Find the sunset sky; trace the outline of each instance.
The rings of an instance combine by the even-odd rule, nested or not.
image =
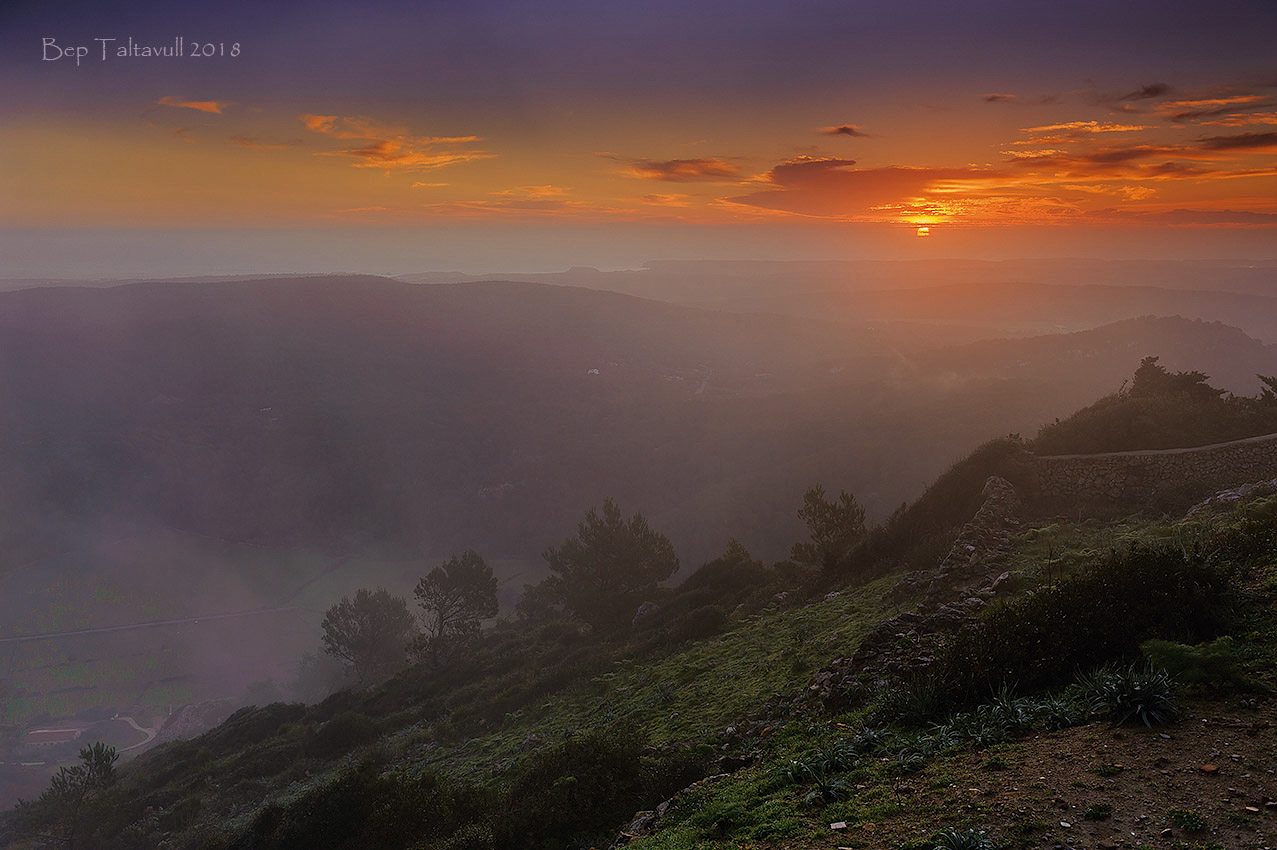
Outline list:
[[[18,2],[0,13],[0,253],[0,276],[173,274],[327,269],[400,272],[447,268],[487,271],[587,263],[617,267],[663,258],[1030,256],[1277,257],[1277,2],[986,2],[982,0],[791,2],[404,2],[240,3]],[[186,57],[117,55],[131,37],[136,46],[171,48],[181,36]],[[217,56],[188,55],[210,42]]]

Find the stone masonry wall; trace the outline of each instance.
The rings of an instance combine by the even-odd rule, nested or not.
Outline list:
[[[1195,448],[1082,455],[1041,456],[1033,458],[1039,494],[1050,497],[1076,497],[1120,500],[1148,498],[1164,486],[1180,484],[1199,485],[1204,489],[1220,489],[1248,481],[1277,477],[1277,433],[1263,436]]]

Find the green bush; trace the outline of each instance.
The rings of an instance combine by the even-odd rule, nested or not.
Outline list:
[[[511,774],[497,837],[500,847],[556,848],[600,838],[642,806],[644,785],[642,758],[645,742],[638,732],[631,728],[593,730],[528,754]]]
[[[1205,831],[1207,827],[1207,823],[1201,815],[1192,810],[1170,809],[1167,816],[1173,825],[1191,833]]]
[[[669,630],[670,641],[675,644],[687,641],[695,641],[707,639],[721,633],[726,627],[729,619],[727,613],[716,604],[693,609],[672,623]]]
[[[1028,447],[1037,454],[1078,454],[1187,447],[1203,445],[1277,432],[1277,398],[1272,393],[1271,379],[1261,378],[1269,389],[1257,397],[1232,396],[1206,383],[1208,376],[1199,372],[1169,372],[1152,357],[1144,359],[1129,388],[1105,397],[1068,418],[1043,427]],[[1175,501],[1174,489],[1162,496]]]
[[[1082,816],[1087,820],[1098,821],[1108,820],[1112,814],[1112,808],[1111,804],[1105,803],[1091,804]]]
[[[1065,685],[1076,669],[1089,669],[1102,662],[1133,658],[1141,642],[1154,637],[1197,640],[1215,637],[1234,620],[1238,597],[1234,572],[1214,560],[1178,549],[1135,546],[1125,553],[1116,553],[1060,582],[992,610],[976,628],[963,629],[939,654],[936,675],[950,681],[950,697],[971,704],[990,692],[1011,685],[1031,692]]]
[[[358,747],[376,740],[379,735],[377,723],[362,713],[347,710],[317,728],[306,744],[305,750],[308,755],[323,759],[331,759],[345,754]]]
[[[360,850],[374,846],[380,850],[403,850],[415,843],[444,841],[469,825],[482,825],[495,803],[491,793],[464,786],[449,788],[430,772],[381,774],[374,763],[366,760],[309,791],[286,806],[270,805],[260,812],[243,835],[231,846],[232,850],[288,850],[305,847],[309,850]]]
[[[1171,677],[1164,671],[1147,668],[1130,667],[1125,669],[1103,668],[1087,678],[1082,687],[1084,697],[1089,701],[1092,712],[1108,719],[1115,726],[1136,718],[1148,728],[1177,720],[1182,710],[1172,698],[1173,684]]]
[[[1241,657],[1236,645],[1229,636],[1222,636],[1212,641],[1194,646],[1160,639],[1150,639],[1140,645],[1141,651],[1154,667],[1165,670],[1179,682],[1188,685],[1207,685],[1217,687],[1236,686],[1245,687],[1249,681],[1240,673]]]
[[[283,724],[297,721],[306,713],[306,707],[301,704],[274,703],[263,707],[251,706],[239,709],[218,727],[205,734],[200,740],[202,744],[214,750],[235,750],[264,740],[275,735]]]
[[[954,828],[950,828],[939,831],[933,836],[934,850],[996,850],[996,844],[982,831],[971,829],[960,831]]]

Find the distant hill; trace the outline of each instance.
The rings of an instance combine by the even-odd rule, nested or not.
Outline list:
[[[902,323],[892,329],[779,315],[716,312],[589,289],[505,281],[426,286],[373,277],[329,276],[26,289],[0,295],[0,638],[142,624],[148,627],[29,642],[4,654],[24,701],[14,715],[71,714],[85,706],[140,706],[161,715],[169,704],[234,695],[268,675],[287,682],[302,650],[317,648],[317,620],[342,594],[371,583],[407,593],[433,560],[473,546],[497,566],[506,611],[524,583],[542,577],[541,552],[572,534],[585,511],[610,496],[671,538],[687,576],[736,538],[763,562],[779,561],[806,532],[796,512],[811,484],[853,491],[875,522],[924,490],[964,450],[1013,431],[1026,435],[1116,389],[1150,355],[1172,370],[1201,369],[1218,385],[1249,393],[1252,372],[1277,373],[1275,350],[1226,325],[1173,318],[1129,320],[1085,332],[947,346],[932,326]]]
[[[379,277],[324,277],[222,282],[146,283],[104,288],[49,288],[0,293],[0,471],[6,482],[0,537],[18,558],[38,556],[40,529],[48,541],[99,516],[125,516],[236,541],[349,549],[380,541],[414,552],[476,547],[495,557],[532,557],[571,530],[584,509],[608,496],[649,515],[690,560],[711,557],[746,522],[761,553],[782,553],[801,527],[786,503],[817,480],[855,490],[877,516],[915,493],[960,448],[1012,430],[1031,430],[1108,392],[1147,355],[1161,355],[1167,368],[1204,368],[1223,386],[1249,392],[1248,375],[1274,372],[1273,351],[1229,327],[1169,319],[1132,321],[1085,334],[987,342],[926,353],[926,331],[910,338],[838,323],[774,315],[718,313],[585,289],[500,281],[422,287]]]
[[[758,299],[753,309],[766,302],[784,304],[790,295],[818,298],[858,292],[996,285],[1135,287],[1271,295],[1277,293],[1277,262],[1186,261],[1051,259],[1046,260],[784,261],[655,261],[633,270],[604,271],[586,266],[555,273],[474,275],[457,272],[432,272],[400,275],[398,279],[431,284],[503,279],[601,289],[682,303],[695,303],[722,309],[748,309],[752,299]]]
[[[524,284],[496,283],[426,288],[378,278],[324,277],[262,281],[33,289],[0,294],[0,461],[16,511],[61,514],[77,521],[105,512],[146,514],[178,527],[237,539],[276,543],[324,538],[334,545],[387,537],[415,546],[541,547],[606,489],[638,508],[661,510],[655,482],[714,420],[705,402],[723,396],[775,395],[835,381],[829,369],[874,372],[872,349],[839,326],[801,320],[708,313],[615,294]],[[671,461],[649,457],[663,448]]]

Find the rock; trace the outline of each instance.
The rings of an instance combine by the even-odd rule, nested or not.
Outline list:
[[[638,608],[632,620],[632,626],[636,627],[654,618],[661,610],[660,606],[656,603],[649,601],[644,601]]]
[[[655,810],[637,812],[628,824],[608,846],[608,850],[618,850],[637,838],[647,835],[654,831],[668,811],[681,797],[694,790],[723,779],[728,774],[715,774],[691,784],[657,806]]]
[[[1204,764],[1198,768],[1203,773],[1209,775],[1218,774],[1218,767],[1213,764]]]

